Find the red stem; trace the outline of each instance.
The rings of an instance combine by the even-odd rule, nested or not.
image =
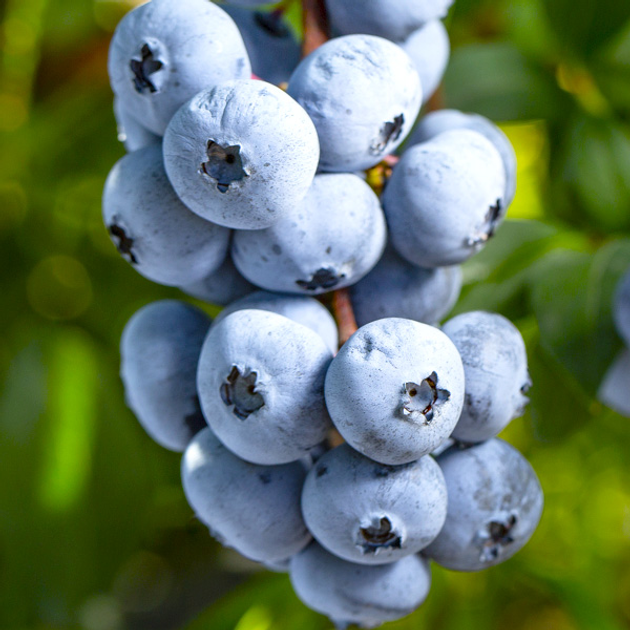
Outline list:
[[[302,48],[302,55],[306,56],[323,44],[329,39],[329,29],[328,18],[324,0],[302,0],[302,6],[304,37]]]

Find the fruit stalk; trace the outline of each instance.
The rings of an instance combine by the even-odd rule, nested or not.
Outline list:
[[[327,13],[324,0],[302,0],[302,6],[304,37],[302,48],[302,55],[305,57],[327,41],[329,38],[329,27]]]

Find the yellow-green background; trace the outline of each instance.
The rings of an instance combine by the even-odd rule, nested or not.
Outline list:
[[[105,176],[124,150],[117,141],[106,71],[107,47],[114,25],[131,4],[101,0],[6,0],[0,4],[2,55],[0,69],[0,272],[2,279],[0,326],[0,628],[12,630],[59,629],[323,630],[331,624],[296,601],[286,576],[256,571],[252,565],[217,547],[188,509],[179,482],[179,456],[152,444],[125,406],[118,376],[118,341],[125,322],[143,303],[179,293],[147,282],[118,256],[101,223],[100,196]],[[524,452],[540,476],[547,500],[542,522],[531,543],[510,562],[480,574],[455,574],[435,568],[433,588],[426,604],[412,616],[389,627],[403,629],[613,630],[630,627],[630,421],[601,406],[594,397],[603,375],[621,345],[611,320],[611,300],[616,280],[630,264],[630,4],[625,0],[457,0],[448,20],[454,51],[444,88],[445,105],[481,113],[501,122],[519,154],[519,188],[507,222],[487,249],[465,266],[466,287],[456,311],[484,308],[504,313],[520,327],[527,341],[534,386],[529,412],[506,431],[504,436]]]

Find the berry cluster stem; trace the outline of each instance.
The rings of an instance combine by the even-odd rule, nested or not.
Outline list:
[[[324,0],[302,0],[302,9],[304,37],[302,47],[302,55],[305,57],[327,41],[329,38],[329,29],[328,18]]]
[[[339,344],[342,345],[356,332],[358,328],[351,301],[349,291],[347,288],[337,290],[333,293],[332,304],[333,313],[338,325],[339,333]]]

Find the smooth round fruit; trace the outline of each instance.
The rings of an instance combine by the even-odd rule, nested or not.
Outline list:
[[[372,322],[362,327],[346,342],[332,362],[326,376],[325,391],[327,408],[336,427],[350,445],[368,457],[384,464],[397,465],[411,462],[432,451],[448,438],[456,424],[462,410],[464,395],[464,371],[458,351],[445,334],[432,326],[401,318],[388,318]]]
[[[418,114],[422,100],[420,80],[411,59],[401,48],[382,38],[369,35],[350,35],[328,41],[302,60],[289,80],[288,93],[304,107],[315,124],[321,147],[320,171],[349,172],[364,170],[375,165],[400,144],[409,132]]]
[[[407,261],[422,267],[432,267],[460,264],[479,251],[494,234],[504,215],[502,200],[505,189],[505,172],[500,155],[492,143],[479,133],[465,129],[459,129],[442,133],[429,141],[407,149],[394,169],[383,194],[382,199],[393,246]]]
[[[121,362],[120,375],[124,385],[126,401],[148,434],[160,445],[170,450],[182,452],[196,433],[207,425],[202,415],[196,388],[196,372],[200,351],[211,321],[202,311],[188,304],[173,300],[166,300],[149,304],[136,312],[126,325],[123,332],[120,346]]]
[[[389,466],[378,463],[362,455],[345,443],[322,456],[308,474],[302,494],[302,511],[308,528],[319,543],[332,553],[346,560],[363,564],[385,564],[418,552],[425,547],[438,535],[446,517],[447,502],[446,487],[440,470],[434,459],[428,456],[402,466]]]
[[[459,352],[464,366],[466,389],[463,411],[451,437],[464,442],[480,442],[496,436],[513,419],[522,416],[528,401],[526,394],[532,383],[528,373],[526,348],[520,332],[509,320],[499,314],[480,311],[474,311],[459,315],[445,323],[442,330],[451,340]]]
[[[324,550],[321,546],[314,542],[304,550],[292,558],[290,564],[290,576],[292,585],[299,598],[309,607],[329,617],[338,628],[345,628],[351,623],[363,628],[374,628],[385,622],[401,618],[409,614],[423,603],[430,589],[431,577],[429,564],[419,556],[412,555],[390,564],[374,566],[360,565],[342,560]]]
[[[312,330],[275,313],[259,310],[242,310],[230,314],[215,327],[211,328],[202,348],[198,369],[198,390],[202,408],[208,423],[220,440],[238,456],[254,463],[266,465],[280,464],[298,460],[324,440],[330,423],[323,396],[325,372],[332,358],[332,353],[322,338]]]
[[[334,355],[338,349],[338,330],[335,320],[325,306],[315,299],[305,296],[299,296],[263,291],[258,291],[231,303],[215,319],[212,325],[216,325],[231,313],[246,309],[258,309],[273,312],[284,316],[313,330],[325,341]]]
[[[381,36],[391,40],[400,42],[404,40],[413,32],[429,21],[445,17],[454,0],[371,0],[367,2],[360,0],[327,0],[326,5],[328,10],[330,22],[333,30],[344,35],[355,33],[363,33]]]
[[[109,175],[105,184],[102,206],[103,218],[110,237],[123,257],[143,276],[157,283],[169,286],[178,286],[196,282],[213,273],[221,266],[227,254],[230,237],[230,231],[197,216],[182,204],[169,182],[164,171],[161,145],[153,145],[128,154],[116,163]]]
[[[617,330],[627,345],[630,345],[630,271],[627,271],[618,283],[613,306],[613,315]]]
[[[445,478],[448,492],[448,510],[445,524],[438,536],[422,553],[445,568],[461,571],[478,571],[500,563],[510,558],[526,544],[533,534],[541,517],[543,506],[543,494],[534,470],[524,457],[508,443],[496,438],[467,448],[453,446],[437,458]]]
[[[315,174],[319,157],[319,148],[316,131],[308,115],[293,99],[280,89],[263,81],[227,81],[209,90],[202,91],[176,112],[164,136],[164,162],[169,179],[183,202],[201,217],[225,226],[240,229],[263,229],[272,225],[283,216],[290,214],[306,195]]]
[[[125,110],[151,132],[161,136],[178,108],[197,93],[225,81],[235,79],[248,79],[251,75],[251,67],[243,40],[233,20],[217,5],[206,0],[153,0],[130,11],[117,26],[110,46],[108,66],[112,88]]]
[[[244,461],[234,455],[207,428],[197,434],[184,453],[181,470],[183,485],[187,500],[200,520],[208,526],[213,536],[224,545],[235,549],[244,556],[260,562],[281,562],[298,552],[307,545],[311,538],[301,516],[299,504],[305,469],[297,462],[280,466],[259,466]]]
[[[447,315],[458,300],[462,284],[462,272],[459,266],[424,269],[411,264],[398,255],[390,246],[373,270],[350,289],[357,325],[362,326],[379,318],[398,317],[435,325]]]
[[[378,198],[366,182],[352,174],[321,174],[316,176],[305,198],[295,209],[294,213],[265,230],[235,232],[232,244],[231,255],[237,267],[246,278],[258,286],[272,291],[311,295],[317,295],[354,284],[377,264],[385,246],[387,234],[385,220]]]
[[[507,209],[511,204],[515,196],[517,177],[517,165],[515,151],[506,135],[498,126],[488,119],[478,114],[464,113],[457,110],[445,109],[432,112],[422,117],[418,124],[409,138],[406,146],[410,147],[416,144],[427,142],[443,132],[458,129],[468,129],[480,133],[494,144],[502,158],[506,175],[505,193],[502,201],[503,208]]]
[[[412,60],[419,75],[423,94],[423,100],[426,104],[438,87],[446,70],[450,55],[450,41],[445,25],[439,20],[433,20],[411,33],[400,45]]]

